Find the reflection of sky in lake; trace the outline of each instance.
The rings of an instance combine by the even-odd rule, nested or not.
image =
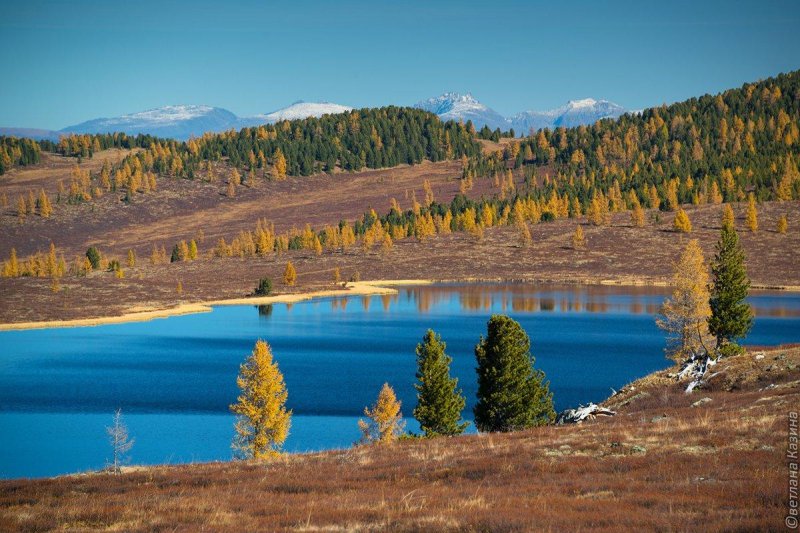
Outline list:
[[[603,399],[615,388],[668,364],[663,355],[664,338],[652,319],[668,290],[657,288],[502,284],[458,285],[400,288],[396,295],[320,299],[290,305],[217,307],[212,313],[181,316],[149,322],[92,327],[0,332],[0,475],[42,475],[101,466],[106,447],[101,428],[114,409],[123,408],[139,441],[133,455],[136,462],[228,459],[232,420],[227,410],[238,394],[235,383],[238,367],[259,337],[270,342],[289,389],[289,406],[295,411],[294,427],[286,447],[292,451],[347,446],[357,439],[356,419],[386,381],[395,388],[408,417],[415,403],[415,347],[429,327],[440,333],[453,360],[452,371],[468,401],[465,416],[469,420],[476,393],[474,349],[491,313],[506,313],[520,322],[530,336],[537,367],[547,372],[557,409]],[[750,299],[758,316],[749,344],[774,344],[800,340],[800,295],[785,293],[757,293]]]

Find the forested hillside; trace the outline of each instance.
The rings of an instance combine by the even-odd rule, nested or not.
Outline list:
[[[800,144],[800,72],[795,71],[713,96],[708,95],[667,106],[645,110],[640,114],[627,114],[616,120],[602,120],[591,126],[539,131],[536,135],[508,145],[503,153],[474,159],[465,171],[465,177],[491,176],[504,170],[512,160],[515,168],[522,167],[538,186],[530,189],[533,198],[550,199],[554,191],[573,212],[579,203],[583,210],[590,208],[593,197],[607,199],[612,210],[631,208],[638,202],[649,208],[673,209],[680,203],[714,203],[744,200],[748,192],[754,192],[757,200],[787,200],[799,197],[800,187],[797,163]]]

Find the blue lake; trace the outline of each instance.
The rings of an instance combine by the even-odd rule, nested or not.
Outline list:
[[[669,364],[663,354],[664,338],[653,319],[666,294],[664,289],[506,284],[474,284],[400,288],[398,295],[320,299],[291,305],[217,307],[213,312],[138,323],[90,327],[0,332],[0,477],[44,476],[102,468],[111,455],[104,428],[110,424],[112,412],[120,407],[135,443],[130,455],[135,465],[231,459],[232,418],[227,408],[237,397],[236,379],[238,368],[259,337],[269,342],[286,380],[293,416],[291,434],[284,448],[295,452],[347,447],[360,438],[356,423],[365,406],[373,403],[382,384],[387,381],[396,389],[408,418],[415,404],[415,347],[429,327],[440,333],[453,360],[452,370],[468,400],[464,419],[470,420],[476,389],[473,350],[492,313],[506,313],[519,321],[530,335],[537,368],[546,371],[557,409],[606,398],[613,389]],[[800,294],[759,292],[749,298],[758,318],[746,344],[767,345],[800,341]],[[413,419],[408,419],[408,430],[417,430]]]

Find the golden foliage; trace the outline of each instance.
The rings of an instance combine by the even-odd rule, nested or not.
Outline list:
[[[368,420],[359,419],[358,425],[362,433],[362,443],[392,444],[402,432],[404,428],[402,420],[401,403],[397,398],[393,389],[388,384],[384,382],[376,402],[372,408],[365,408],[364,413]]]
[[[692,225],[687,213],[680,207],[675,216],[673,223],[673,227],[674,231],[684,233],[690,233],[692,230]]]
[[[777,232],[781,234],[785,234],[787,232],[788,226],[787,216],[784,214],[778,219],[777,226]]]
[[[707,319],[711,315],[708,286],[709,276],[703,253],[696,239],[692,239],[688,243],[675,267],[672,283],[674,287],[672,295],[664,303],[657,321],[658,326],[668,333],[667,355],[679,361],[696,352],[703,346],[703,341],[708,335]]]
[[[294,286],[297,278],[297,274],[294,266],[291,261],[288,261],[285,268],[283,276],[283,280],[286,285],[290,286]]]
[[[752,232],[757,231],[758,227],[757,211],[756,206],[754,194],[750,192],[748,199],[748,205],[746,213],[745,223],[747,228]]]
[[[288,395],[283,376],[274,360],[270,347],[266,342],[258,339],[252,353],[240,367],[237,383],[240,391],[236,404],[230,406],[231,411],[238,416],[235,426],[236,433],[232,446],[238,458],[269,459],[278,456],[282,445],[289,433],[292,411],[285,408]]]
[[[581,249],[585,248],[586,242],[583,230],[581,226],[577,225],[574,233],[572,237],[572,244],[574,249]]]

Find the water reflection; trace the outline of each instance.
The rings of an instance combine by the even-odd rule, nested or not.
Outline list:
[[[395,304],[413,308],[419,313],[425,314],[439,308],[458,309],[463,312],[486,313],[575,313],[653,315],[658,313],[664,299],[669,296],[670,289],[662,287],[630,287],[591,285],[500,283],[494,284],[460,284],[452,283],[400,288],[397,294],[359,297],[362,311],[368,314],[373,299],[379,299],[382,312],[389,314]],[[756,316],[782,318],[800,317],[800,296],[794,297],[772,291],[753,291],[749,300]],[[332,310],[346,311],[350,297],[331,298],[329,305]],[[270,316],[272,311],[263,306],[259,306],[259,316]]]

